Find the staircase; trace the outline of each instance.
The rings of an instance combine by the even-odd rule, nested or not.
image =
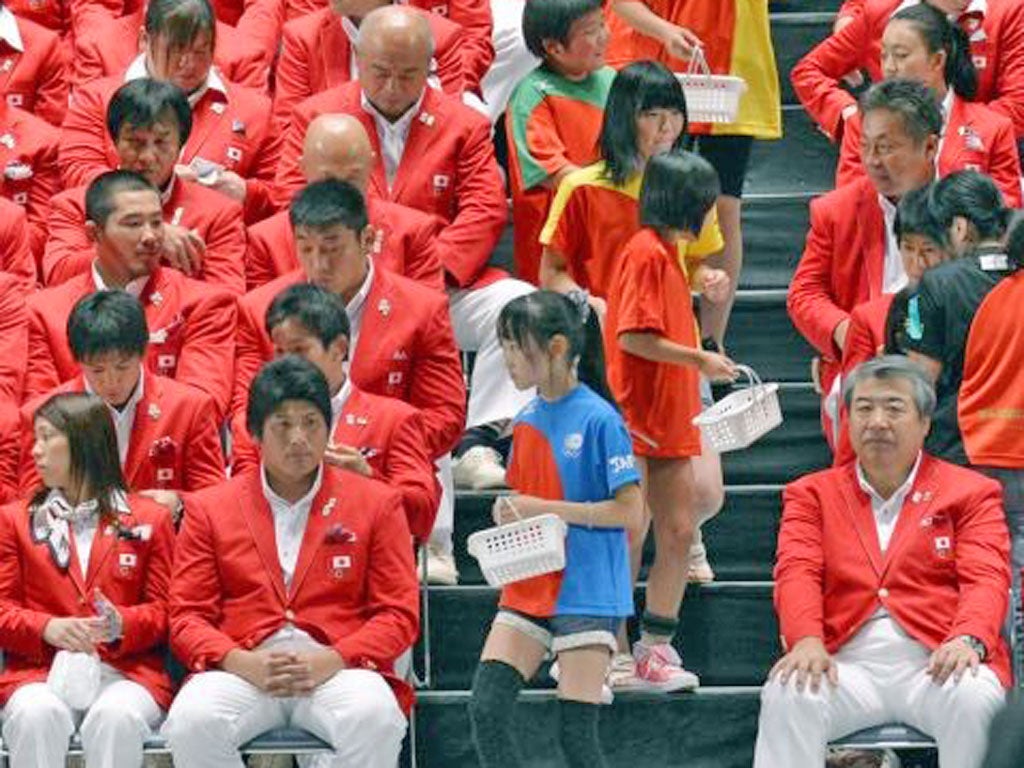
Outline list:
[[[780,382],[784,424],[749,450],[724,457],[727,496],[724,510],[705,526],[705,540],[718,581],[710,586],[688,588],[678,641],[688,667],[701,674],[703,686],[697,693],[667,696],[623,694],[602,712],[602,737],[609,764],[618,768],[746,768],[751,765],[757,720],[759,685],[779,652],[777,623],[773,612],[771,575],[783,484],[829,462],[818,421],[818,399],[809,382],[810,348],[791,325],[785,310],[786,290],[803,247],[809,199],[832,187],[835,151],[799,108],[788,82],[788,72],[803,53],[827,34],[839,0],[805,0],[772,4],[772,27],[782,86],[785,137],[777,142],[756,142],[746,187],[744,211],[745,264],[727,341],[731,357],[754,367],[766,380]],[[462,582],[458,587],[430,587],[428,593],[429,660],[421,647],[418,667],[429,676],[429,687],[420,691],[413,742],[414,760],[420,768],[469,768],[476,765],[466,708],[473,672],[496,605],[496,592],[485,585],[475,561],[465,553],[467,535],[490,525],[491,494],[460,493],[456,513],[456,545]],[[542,670],[516,708],[521,747],[528,766],[557,767],[557,707],[550,681]],[[636,600],[643,604],[642,577]]]

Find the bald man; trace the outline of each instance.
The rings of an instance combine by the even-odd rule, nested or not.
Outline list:
[[[384,200],[370,198],[367,202],[370,223],[376,232],[372,253],[373,260],[393,271],[439,290],[444,289],[444,273],[435,250],[435,239],[443,221],[436,216]],[[317,116],[309,125],[299,163],[305,180],[311,182],[331,178],[349,182],[365,194],[375,161],[375,152],[363,124],[350,115],[333,114]],[[249,228],[246,267],[247,290],[251,290],[300,267],[288,211],[285,210]]]

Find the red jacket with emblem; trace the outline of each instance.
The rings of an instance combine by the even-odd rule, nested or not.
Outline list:
[[[0,195],[25,208],[30,228],[30,247],[35,258],[41,258],[47,236],[46,223],[50,199],[61,189],[58,171],[58,150],[59,132],[44,120],[19,109],[8,107],[5,100],[0,99]]]
[[[263,492],[260,471],[245,472],[225,483],[192,495],[177,544],[170,600],[171,648],[189,670],[196,672],[217,668],[231,650],[256,648],[289,621],[321,643],[333,647],[350,667],[373,669],[384,674],[404,711],[408,713],[414,700],[411,688],[393,674],[393,661],[415,641],[419,627],[419,587],[414,566],[410,536],[398,495],[378,482],[325,465],[321,485],[312,503],[290,589],[286,590],[276,549],[273,516]]]
[[[0,39],[0,94],[4,94],[8,105],[25,110],[45,120],[55,127],[60,126],[66,113],[69,89],[68,76],[61,40],[57,33],[32,21],[15,17],[22,44],[21,52]],[[0,10],[0,14],[10,11]]]

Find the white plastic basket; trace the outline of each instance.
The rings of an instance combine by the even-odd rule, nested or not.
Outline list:
[[[675,73],[682,86],[686,99],[689,122],[700,123],[730,123],[735,121],[739,108],[740,98],[747,88],[745,79],[735,76],[711,74],[702,47],[696,47],[691,58],[687,73]]]
[[[545,514],[482,530],[469,535],[467,546],[469,553],[478,560],[485,579],[492,586],[497,587],[536,576],[561,570],[565,567],[565,548],[564,543],[567,527],[561,518],[553,514]]]
[[[748,366],[740,365],[739,369],[749,381],[750,387],[733,392],[694,418],[693,423],[698,426],[709,443],[719,453],[743,449],[782,423],[782,415],[778,397],[778,383],[763,383],[755,371]]]

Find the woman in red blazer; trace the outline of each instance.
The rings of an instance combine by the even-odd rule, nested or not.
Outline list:
[[[45,402],[35,414],[33,456],[43,483],[32,498],[0,508],[0,646],[5,654],[6,668],[0,675],[0,702],[4,707],[2,735],[13,765],[62,768],[77,723],[89,768],[141,768],[144,738],[171,702],[171,682],[165,670],[163,646],[167,636],[167,599],[174,535],[169,514],[162,506],[142,497],[127,494],[119,465],[114,428],[106,404],[91,394],[61,394]],[[59,673],[66,660],[69,672]]]
[[[1008,207],[1021,207],[1021,172],[1012,121],[982,104],[972,102],[977,92],[978,76],[971,57],[967,35],[932,6],[923,3],[900,10],[889,22],[882,37],[882,72],[885,77],[903,77],[923,83],[937,94],[943,106],[944,130],[937,160],[937,170],[940,177],[959,170],[977,170],[991,176],[1000,189]],[[861,115],[855,114],[846,121],[835,185],[840,186],[864,175],[861,159]]]

